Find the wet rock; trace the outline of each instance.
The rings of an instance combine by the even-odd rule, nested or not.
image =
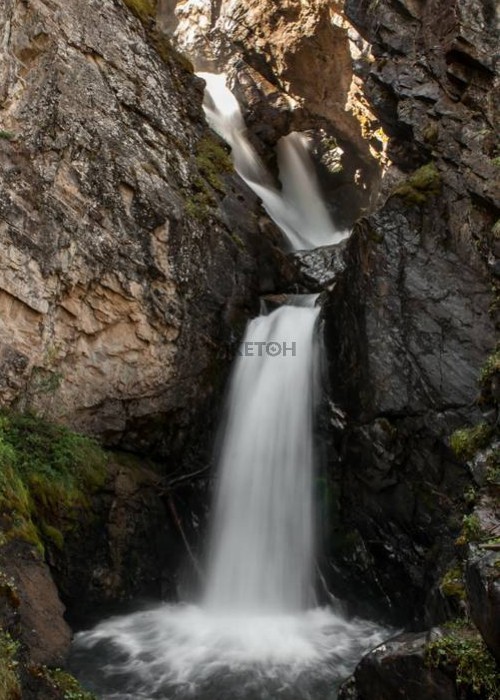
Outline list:
[[[326,348],[329,358],[332,399],[347,414],[347,429],[338,432],[330,461],[332,478],[340,483],[337,504],[341,521],[330,535],[332,559],[337,561],[330,574],[337,590],[352,591],[353,596],[375,598],[400,621],[409,614],[422,619],[446,614],[436,606],[436,582],[453,553],[453,540],[459,533],[464,493],[470,483],[469,473],[449,448],[448,437],[461,425],[482,420],[475,403],[478,372],[494,344],[494,326],[488,314],[490,295],[488,275],[478,254],[450,233],[448,216],[439,195],[428,194],[421,204],[411,204],[398,195],[390,198],[383,208],[359,224],[346,247],[346,264],[324,306]],[[410,612],[406,604],[410,590],[413,602]]]
[[[47,557],[53,576],[73,623],[80,624],[90,614],[96,614],[96,610],[140,596],[158,599],[164,596],[175,599],[178,593],[178,570],[186,554],[180,533],[168,509],[165,482],[153,465],[141,464],[140,458],[124,455],[109,465],[106,485],[93,496],[85,512],[68,512],[62,515],[62,520],[54,520],[53,525],[62,529],[64,536],[64,548],[47,544]],[[186,532],[193,535],[186,520]]]
[[[468,558],[466,569],[466,584],[471,616],[497,661],[500,661],[500,553],[492,551],[488,552],[482,551],[477,552]]]
[[[475,519],[478,538],[483,542],[469,544],[466,555],[465,574],[465,583],[471,617],[494,656],[500,662],[500,553],[498,544],[500,535],[500,514],[498,504],[500,490],[498,486],[490,484],[487,492],[482,494],[475,506],[471,517]]]
[[[309,251],[301,251],[290,254],[290,258],[298,269],[299,277],[303,282],[304,286],[312,292],[317,291],[321,291],[330,285],[334,283],[335,280],[345,268],[345,257],[343,253],[346,244],[345,241],[331,246],[326,246]]]
[[[71,631],[63,616],[65,611],[47,564],[41,560],[28,543],[13,542],[2,547],[0,554],[0,563],[3,582],[3,596],[10,592],[11,599],[15,596],[14,604],[15,615],[1,615],[0,626],[3,630],[17,631],[16,636],[29,651],[29,659],[32,664],[45,664],[57,666],[63,663],[68,652],[71,640]]]
[[[428,640],[427,634],[403,634],[375,649],[365,656],[357,668],[354,677],[345,683],[339,694],[339,700],[423,700],[458,700],[460,696],[453,679],[440,669],[429,667],[425,660],[425,646]]]

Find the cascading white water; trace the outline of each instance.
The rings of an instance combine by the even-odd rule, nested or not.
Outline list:
[[[312,486],[314,471],[313,439],[314,373],[316,354],[315,326],[318,313],[311,296],[250,321],[232,377],[218,455],[219,479],[209,557],[206,589],[200,605],[166,605],[101,622],[95,629],[77,634],[73,647],[72,667],[77,676],[104,700],[275,700],[332,700],[336,682],[348,675],[363,652],[381,642],[388,632],[379,626],[362,620],[349,620],[329,608],[314,608],[313,579],[314,548]],[[278,150],[283,191],[277,191],[246,137],[240,110],[221,76],[211,76],[207,88],[217,104],[206,102],[211,123],[232,147],[236,169],[265,203],[267,210],[297,248],[335,242],[341,234],[334,231],[318,192],[303,137],[294,133],[281,142]]]
[[[225,75],[201,72],[197,75],[204,79],[206,84],[204,107],[210,126],[231,146],[233,160],[236,171],[262,201],[264,208],[285,234],[292,249],[308,249],[340,242],[348,233],[336,230],[331,220],[321,195],[317,179],[307,146],[307,137],[294,131],[281,139],[278,145],[278,165],[282,190],[277,188],[249,140],[240,107],[235,97],[227,87]]]
[[[348,619],[329,608],[314,608],[313,579],[314,540],[312,521],[314,370],[316,352],[315,327],[318,311],[307,296],[303,305],[284,306],[249,323],[231,381],[219,454],[219,479],[205,593],[200,606],[167,605],[103,622],[91,631],[78,634],[74,643],[72,668],[85,684],[104,700],[184,700],[191,697],[200,700],[332,700],[337,682],[348,675],[363,652],[381,642],[387,632],[371,622]]]
[[[219,462],[219,484],[216,502],[208,580],[205,602],[209,609],[227,611],[279,612],[301,610],[312,603],[312,583],[311,579],[313,548],[312,479],[313,462],[312,423],[313,414],[314,326],[319,310],[313,307],[283,306],[268,316],[260,316],[249,324],[242,347],[252,353],[239,357],[231,383],[227,417]]]

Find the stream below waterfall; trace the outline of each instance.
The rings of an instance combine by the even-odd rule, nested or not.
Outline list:
[[[217,482],[207,556],[205,590],[198,604],[166,604],[105,620],[90,630],[76,634],[70,661],[71,669],[87,687],[104,700],[179,700],[193,698],[202,700],[334,700],[340,682],[350,674],[363,653],[385,640],[390,632],[373,622],[346,618],[338,608],[317,606],[315,595],[315,510],[314,506],[315,448],[313,437],[317,371],[320,348],[315,296],[292,297],[289,304],[250,320],[233,370],[217,450]],[[201,75],[207,80],[206,112],[211,125],[231,145],[236,170],[261,198],[266,209],[285,234],[291,249],[310,248],[339,241],[346,235],[334,228],[319,191],[303,136],[296,133],[282,140],[279,153],[281,189],[274,185],[249,143],[237,102],[225,86],[224,76]]]

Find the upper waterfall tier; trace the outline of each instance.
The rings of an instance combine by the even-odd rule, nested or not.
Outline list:
[[[311,249],[341,241],[348,233],[336,229],[332,222],[322,197],[313,164],[309,154],[306,135],[294,132],[280,139],[278,146],[278,157],[279,177],[282,187],[278,188],[250,142],[239,104],[227,86],[225,75],[200,72],[198,76],[206,81],[204,107],[209,125],[231,146],[234,165],[237,172],[261,200],[266,211],[284,233],[292,250]]]

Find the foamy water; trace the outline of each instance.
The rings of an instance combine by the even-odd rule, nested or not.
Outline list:
[[[259,700],[270,698],[317,700],[332,698],[336,682],[348,676],[363,653],[380,643],[387,635],[387,631],[375,624],[359,620],[348,621],[328,608],[319,608],[298,614],[268,615],[213,614],[197,606],[164,606],[105,621],[91,631],[78,634],[73,645],[72,664],[81,679],[104,700],[144,700],[189,698],[227,700]]]

